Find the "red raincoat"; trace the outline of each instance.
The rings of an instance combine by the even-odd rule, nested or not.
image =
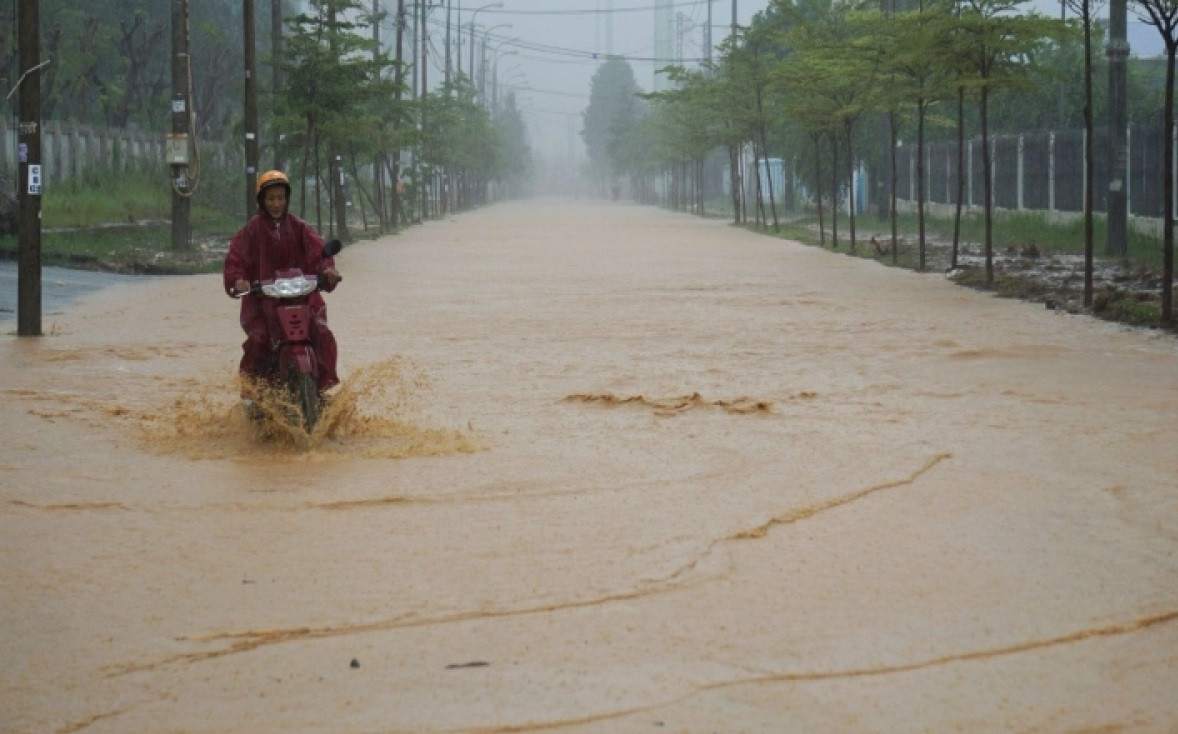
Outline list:
[[[252,282],[272,279],[277,269],[298,268],[305,274],[316,275],[326,268],[334,268],[334,258],[324,257],[324,241],[312,227],[289,211],[276,221],[262,207],[233,238],[225,260],[223,276],[225,291],[232,296],[235,281],[242,279]],[[255,378],[263,375],[270,347],[265,316],[262,309],[274,302],[247,294],[241,298],[240,324],[247,335],[239,368],[242,374]],[[337,347],[334,336],[328,327],[325,302],[317,291],[309,296],[312,313],[312,337],[318,362],[318,389],[325,390],[340,383],[336,371]],[[326,290],[333,291],[335,285],[328,285]]]

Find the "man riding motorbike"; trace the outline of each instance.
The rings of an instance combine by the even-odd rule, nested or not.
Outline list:
[[[241,298],[240,323],[247,336],[239,369],[242,375],[252,380],[266,377],[271,345],[264,308],[268,307],[263,298],[250,294],[251,283],[271,279],[278,270],[296,268],[307,274],[324,274],[326,283],[324,290],[332,291],[341,279],[332,258],[324,254],[324,240],[310,225],[289,211],[291,188],[288,178],[282,171],[270,170],[259,176],[256,190],[257,212],[233,237],[224,263],[223,282],[228,296]],[[321,295],[316,291],[309,296],[312,315],[312,335],[318,366],[318,389],[321,393],[340,383],[336,371],[337,349],[335,338],[327,323],[326,306]]]

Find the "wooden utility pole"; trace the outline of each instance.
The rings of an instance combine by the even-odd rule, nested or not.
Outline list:
[[[283,15],[282,0],[272,0],[271,7],[272,89],[272,110],[277,109],[277,101],[284,84],[284,78],[282,66],[283,40],[283,28],[284,20]],[[274,132],[273,148],[274,152],[273,163],[273,168],[280,171],[283,167],[281,144],[281,136]]]
[[[329,174],[330,215],[334,221],[338,222],[338,238],[345,243],[351,241],[346,219],[345,180],[342,157],[340,153],[330,153]],[[337,46],[338,17],[337,12],[334,8],[328,11],[327,25],[330,30],[328,41],[329,50],[333,56],[338,55]]]
[[[1121,256],[1127,255],[1127,166],[1128,144],[1127,79],[1127,57],[1129,53],[1126,24],[1127,0],[1111,0],[1109,7],[1109,38],[1106,48],[1109,72],[1108,104],[1109,108],[1108,150],[1109,172],[1106,207],[1107,217],[1107,254]]]
[[[332,177],[332,198],[334,206],[334,215],[338,225],[338,238],[345,243],[351,241],[350,233],[347,223],[347,203],[344,164],[341,154],[334,154],[332,161],[331,173]]]
[[[172,84],[171,125],[168,154],[171,167],[171,187],[172,249],[178,251],[187,250],[191,245],[189,159],[190,143],[189,138],[190,105],[188,80],[189,58],[187,25],[188,11],[188,0],[172,0]]]
[[[256,190],[259,157],[258,136],[257,81],[254,0],[243,0],[243,29],[245,74],[244,123],[246,178],[246,218],[251,218],[257,209]]]
[[[17,184],[19,201],[18,222],[18,336],[42,336],[41,211],[41,193],[42,189],[40,95],[41,70],[39,34],[39,0],[20,0],[18,26],[19,60],[18,71],[20,75],[17,84],[19,91],[18,162],[19,171]]]

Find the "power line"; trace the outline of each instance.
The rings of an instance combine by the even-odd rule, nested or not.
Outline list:
[[[534,15],[539,16],[603,15],[612,15],[635,12],[651,12],[657,8],[652,5],[645,6],[634,6],[622,8],[602,9],[536,10],[510,10],[488,9],[484,11],[487,15],[522,16]],[[676,8],[699,8],[709,0],[692,0],[688,2],[674,3],[669,7]]]
[[[568,97],[582,99],[590,99],[589,95],[569,92],[565,92],[513,85],[505,84],[500,86],[510,87],[519,91],[525,91],[554,96]]]
[[[485,36],[489,39],[496,41],[503,46],[557,56],[593,61],[598,61],[610,58],[619,58],[629,62],[642,62],[666,64],[681,63],[701,63],[707,60],[706,57],[685,58],[681,59],[651,56],[638,56],[637,52],[630,54],[607,54],[602,52],[526,41],[518,37],[492,33]],[[444,28],[444,21],[427,21],[438,28]],[[548,62],[552,61],[547,59],[533,59]]]

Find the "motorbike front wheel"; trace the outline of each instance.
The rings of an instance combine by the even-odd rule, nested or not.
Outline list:
[[[311,375],[304,373],[299,373],[292,378],[292,390],[302,413],[303,425],[308,434],[312,432],[319,418],[320,404],[320,399],[315,381]]]

